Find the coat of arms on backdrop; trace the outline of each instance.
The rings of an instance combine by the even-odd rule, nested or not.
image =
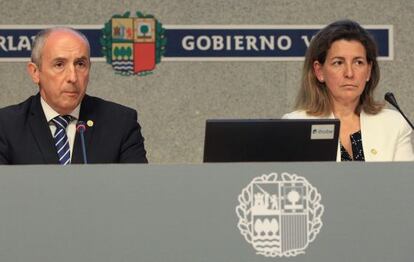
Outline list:
[[[152,73],[156,65],[161,62],[161,58],[164,53],[167,39],[164,37],[165,30],[160,22],[152,15],[145,15],[137,10],[136,17],[130,17],[130,12],[120,15],[115,15],[107,22],[102,30],[101,44],[103,53],[106,58],[107,63],[111,64],[115,71],[123,75],[135,75],[144,76]]]

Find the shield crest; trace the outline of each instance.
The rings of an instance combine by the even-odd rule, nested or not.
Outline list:
[[[155,55],[156,51],[155,42],[155,19],[151,18],[114,18],[111,20],[112,24],[112,65],[115,70],[120,71],[126,71],[134,74],[146,71],[152,71],[155,67]]]
[[[288,257],[303,254],[309,243],[313,241],[322,226],[321,217],[325,208],[320,203],[320,195],[317,191],[305,178],[285,173],[280,175],[273,173],[255,178],[243,191],[239,198],[239,205],[236,209],[239,220],[238,226],[247,241],[254,247],[258,254],[272,257],[283,256]]]
[[[101,39],[102,50],[109,64],[111,64],[114,70],[122,75],[135,75],[144,76],[152,73],[156,66],[161,61],[161,57],[164,53],[166,44],[165,31],[161,23],[156,20],[152,15],[145,15],[137,11],[137,17],[129,17],[129,11],[123,15],[114,15],[105,25]]]

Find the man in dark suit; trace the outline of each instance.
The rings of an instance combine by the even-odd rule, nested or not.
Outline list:
[[[39,87],[39,93],[19,104],[0,109],[0,164],[55,164],[84,163],[81,138],[80,134],[76,130],[80,123],[85,127],[84,135],[87,163],[147,163],[144,140],[141,134],[136,111],[121,105],[86,95],[85,94],[89,78],[90,65],[90,49],[88,41],[84,35],[74,29],[66,28],[53,28],[44,30],[38,34],[33,45],[31,61],[28,65],[28,71],[32,79]]]

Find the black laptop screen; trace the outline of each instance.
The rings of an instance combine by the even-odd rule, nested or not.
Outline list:
[[[237,162],[288,161],[335,161],[337,153],[339,130],[339,120],[333,119],[260,119],[250,120],[223,119],[219,120],[207,120],[206,124],[204,148],[204,162]]]

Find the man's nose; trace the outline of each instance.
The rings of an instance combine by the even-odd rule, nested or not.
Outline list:
[[[73,83],[77,81],[77,74],[75,66],[70,66],[68,67],[67,76],[67,81]]]

